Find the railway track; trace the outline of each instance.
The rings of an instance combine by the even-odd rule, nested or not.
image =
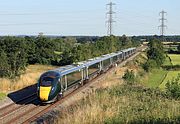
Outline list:
[[[3,112],[7,114],[2,114],[0,119],[0,123],[3,124],[18,124],[22,123],[26,124],[31,122],[32,121],[36,119],[45,113],[51,110],[55,107],[59,105],[68,99],[73,96],[77,93],[81,91],[87,87],[93,82],[97,80],[100,80],[107,74],[105,73],[93,79],[84,85],[79,88],[76,89],[69,93],[60,100],[56,102],[53,104],[48,104],[44,106],[40,104],[38,105],[31,105],[33,104],[25,105],[20,105],[17,107],[12,109],[7,112]],[[6,109],[15,105],[16,104],[14,104],[6,106],[0,110],[1,111]],[[107,73],[110,71],[111,71],[115,68],[111,68]]]
[[[101,75],[93,79],[81,87],[76,89],[77,90],[74,90],[68,94],[60,100],[49,106],[43,110],[34,115],[25,121],[24,120],[23,124],[27,124],[32,122],[34,120],[41,116],[45,113],[46,113],[51,110],[57,106],[58,106],[63,103],[63,102],[67,100],[71,97],[75,95],[77,93],[88,87],[91,83],[97,80],[100,80],[106,75],[104,74]],[[113,69],[115,68],[111,68],[111,72]]]
[[[9,110],[8,112],[4,112],[7,113],[3,115],[0,119],[1,119],[0,123],[3,124],[14,124],[25,123],[23,124],[29,123],[33,120],[34,120],[39,117],[45,113],[49,111],[55,107],[59,105],[65,101],[70,97],[81,91],[83,89],[89,86],[91,83],[92,82],[103,77],[105,75],[101,75],[93,79],[88,83],[87,83],[81,87],[76,89],[77,90],[74,90],[65,96],[60,100],[56,102],[53,104],[48,104],[44,106],[40,104],[38,105],[22,105],[15,108],[12,109],[14,110]],[[13,106],[12,104],[10,107]],[[8,107],[7,105],[6,109]],[[5,110],[5,108],[2,109]],[[16,115],[13,114],[16,113]],[[23,109],[20,109],[21,108]]]
[[[32,98],[34,97],[32,96],[36,94],[32,94],[32,95],[17,102],[18,103],[24,102],[24,104],[22,105],[20,105],[13,103],[4,107],[0,109],[0,123],[3,124],[19,124],[21,123],[26,124],[31,122],[35,120],[39,117],[56,107],[58,106],[68,99],[84,89],[89,86],[90,86],[91,83],[106,77],[106,73],[103,74],[98,76],[87,83],[79,88],[76,89],[71,92],[65,96],[60,100],[56,102],[53,104],[48,104],[44,105],[40,104],[40,103],[36,105],[32,104],[27,104],[30,103],[33,101],[39,102],[36,98]],[[123,62],[121,64],[125,63],[130,60],[131,60],[137,55],[133,55],[134,57],[131,57]],[[111,68],[107,73],[109,73],[116,69],[115,68]],[[137,52],[136,54],[138,54]]]
[[[11,118],[16,115],[18,111],[22,111],[20,110],[26,107],[27,107],[28,104],[33,102],[33,101],[37,100],[36,93],[35,93],[33,94],[32,94],[17,101],[15,102],[17,103],[12,103],[8,105],[4,106],[6,107],[0,108],[0,123],[2,124],[6,122],[6,119],[7,121],[10,116]]]
[[[34,99],[36,98],[32,99],[35,95],[36,97],[36,93],[33,94],[22,99],[17,101],[16,103],[12,103],[0,109],[0,119],[7,115],[9,113],[15,111],[15,110],[20,108],[24,106],[19,105],[20,103],[27,104],[33,101],[34,100],[36,100]]]
[[[107,73],[100,75],[97,77],[93,79],[83,86],[75,90],[63,98],[59,101],[58,101],[54,104],[41,111],[30,118],[23,122],[23,124],[27,124],[32,122],[44,114],[51,110],[65,101],[70,97],[71,97],[77,93],[81,91],[87,87],[91,85],[91,83],[99,80],[102,80],[102,78],[105,78],[107,74],[114,71],[115,69],[115,67],[114,67],[110,69]],[[123,65],[128,61],[132,60],[137,54],[138,56],[139,52],[137,53],[136,53],[136,55],[135,54],[134,57],[132,57],[130,57],[130,58],[126,60],[121,63]]]

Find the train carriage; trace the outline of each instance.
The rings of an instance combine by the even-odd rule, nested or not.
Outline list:
[[[37,90],[37,94],[39,99],[43,102],[47,103],[52,102],[57,99],[59,95],[61,95],[66,91],[77,85],[82,84],[86,81],[90,79],[92,79],[103,72],[106,72],[110,68],[125,59],[126,59],[136,52],[136,48],[128,48],[130,49],[123,50],[118,52],[105,55],[102,56],[97,58],[91,59],[90,59],[87,61],[81,62],[77,64],[79,65],[70,65],[58,68],[54,70],[49,71],[42,74],[38,81]]]

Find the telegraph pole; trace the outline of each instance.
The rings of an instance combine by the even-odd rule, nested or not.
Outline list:
[[[110,37],[112,35],[113,29],[113,24],[115,21],[113,19],[113,14],[115,14],[115,12],[113,10],[113,6],[117,4],[111,2],[107,4],[107,5],[109,9],[110,10],[106,13],[108,17],[108,19],[106,23],[108,23],[108,29],[107,33]]]
[[[168,19],[165,19],[165,14],[166,14],[168,13],[163,10],[158,14],[162,17],[159,19],[161,23],[160,27],[159,25],[160,30],[160,34],[163,38],[164,37],[165,29],[166,28],[168,27],[165,25],[165,21]]]

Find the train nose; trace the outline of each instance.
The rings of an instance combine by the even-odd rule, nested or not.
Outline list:
[[[41,96],[39,96],[42,101],[48,101],[49,94],[51,90],[51,87],[40,87],[40,94],[39,95]]]

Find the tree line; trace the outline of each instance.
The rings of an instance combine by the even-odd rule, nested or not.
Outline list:
[[[0,38],[0,77],[4,77],[13,78],[20,75],[25,71],[26,67],[30,64],[37,64],[54,65],[58,66],[62,65],[66,65],[82,61],[105,54],[118,51],[119,50],[134,46],[139,46],[140,42],[132,40],[133,39],[126,37],[124,34],[122,37],[112,36],[106,36],[98,38],[94,41],[93,42],[83,41],[79,42],[76,38],[71,37],[59,38],[51,38],[42,36],[34,37],[24,36],[26,37],[13,37],[9,36]]]
[[[132,36],[133,39],[138,40],[147,41],[151,41],[155,39],[158,40],[166,42],[180,42],[180,36],[179,35],[169,36],[162,36],[154,35],[150,35],[148,36]]]

